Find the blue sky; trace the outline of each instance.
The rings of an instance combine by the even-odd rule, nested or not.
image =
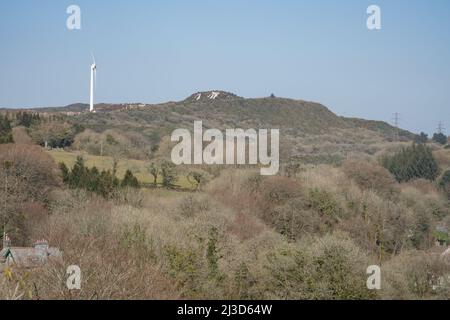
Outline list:
[[[90,53],[94,51],[98,66],[98,84],[95,102],[139,102],[152,103],[182,99],[195,91],[215,89],[227,90],[245,97],[262,97],[273,93],[278,96],[316,101],[324,104],[339,115],[391,121],[393,112],[401,113],[401,127],[417,132],[422,130],[430,134],[441,120],[450,130],[450,0],[345,1],[331,0],[312,1],[240,0],[212,1],[90,0],[16,0],[0,2],[0,107],[60,106],[76,102],[88,102]],[[366,8],[372,4],[380,5],[382,14],[382,31],[369,31],[366,27]],[[82,30],[70,31],[66,28],[66,8],[72,4],[80,5]]]

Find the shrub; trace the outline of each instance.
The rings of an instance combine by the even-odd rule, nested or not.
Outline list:
[[[388,196],[393,194],[396,190],[396,182],[388,170],[381,166],[377,164],[373,164],[368,162],[356,161],[346,161],[342,167],[342,169],[348,178],[353,180],[361,189],[368,190],[373,190],[379,194]]]
[[[264,228],[261,222],[258,221],[257,218],[249,214],[246,214],[241,211],[239,211],[236,215],[228,229],[230,233],[236,236],[239,240],[244,241],[256,236],[261,233]]]
[[[276,176],[272,176],[264,179],[261,184],[260,190],[266,198],[267,197],[270,202],[274,204],[280,204],[284,203],[287,199],[295,198],[299,193],[299,186],[297,182],[293,179],[286,177]]]
[[[415,142],[419,144],[424,144],[428,142],[428,135],[426,133],[422,132],[421,132],[419,136],[418,134],[415,138]]]
[[[314,299],[315,292],[313,288],[314,284],[314,276],[312,268],[309,265],[309,258],[305,251],[296,249],[292,247],[281,248],[267,255],[267,263],[265,267],[267,271],[267,281],[265,293],[268,299],[272,299],[276,298],[281,299]]]
[[[71,146],[75,140],[75,136],[79,133],[85,129],[81,126],[71,124],[60,119],[57,121],[49,120],[33,123],[30,129],[30,134],[34,142],[42,146],[46,145],[51,148],[63,148]]]
[[[16,119],[17,123],[18,126],[22,126],[28,128],[30,128],[34,123],[38,123],[40,121],[40,117],[39,114],[35,113],[35,114],[24,111],[26,112],[23,112],[19,111],[16,115]]]
[[[141,133],[135,132],[132,127],[127,129],[129,130],[108,129],[102,132],[96,132],[106,127],[101,125],[95,128],[97,130],[89,129],[78,131],[78,134],[74,137],[73,149],[85,151],[91,154],[115,157],[119,155],[122,157],[127,158],[143,160],[147,160],[149,155],[149,148],[150,143],[146,137]]]
[[[311,234],[322,231],[329,223],[327,223],[328,217],[322,217],[316,212],[308,208],[307,202],[302,198],[296,198],[289,201],[283,206],[276,207],[268,217],[264,221],[274,228],[278,232],[291,240],[298,239],[305,235]]]
[[[205,180],[204,175],[200,172],[196,171],[192,171],[187,175],[187,179],[195,189],[197,191],[199,190],[201,185],[204,184]]]
[[[5,144],[12,143],[13,141],[12,130],[10,122],[7,117],[0,114],[0,144]]]
[[[172,188],[177,180],[177,175],[175,170],[175,166],[172,162],[166,161],[164,161],[161,166],[162,185],[167,188]]]
[[[115,190],[112,194],[114,198],[113,199],[114,203],[117,205],[124,205],[131,206],[135,208],[142,208],[144,205],[146,197],[143,191],[140,189],[125,187],[127,188],[122,188]]]
[[[26,243],[28,236],[27,224],[26,217],[29,212],[24,212],[27,203],[35,202],[47,207],[50,201],[50,194],[60,183],[56,173],[57,169],[53,160],[42,148],[35,146],[9,144],[7,145],[0,145],[0,203],[2,203],[2,213],[0,217],[0,225],[3,232],[3,226],[6,222],[6,227],[14,243],[18,245]]]
[[[85,166],[84,159],[78,156],[76,162],[70,171],[65,164],[61,163],[60,168],[64,183],[73,189],[84,189],[88,191],[96,193],[106,198],[111,197],[117,189],[119,185],[119,181],[110,170],[99,172],[95,166],[91,170]],[[122,182],[122,186],[134,186],[136,183],[139,184],[134,176],[127,174]]]
[[[63,180],[64,183],[68,183],[70,178],[70,172],[68,168],[65,163],[61,163],[59,164],[59,168],[60,168]]]
[[[406,182],[414,179],[421,178],[433,181],[435,180],[439,173],[439,167],[429,147],[421,144],[413,144],[412,146],[404,148],[395,154],[390,156],[385,156],[382,160],[383,166],[391,172],[398,182]]]
[[[419,249],[427,249],[433,245],[433,239],[432,224],[431,215],[424,211],[419,211],[414,218],[413,224],[411,227],[411,232],[410,239],[414,248]]]
[[[266,293],[270,298],[287,299],[372,299],[376,297],[376,293],[367,289],[365,285],[367,279],[365,271],[370,264],[367,258],[350,239],[342,235],[334,234],[319,238],[314,238],[298,247],[292,245],[276,250],[268,255],[267,272],[267,280]]]
[[[215,278],[220,276],[219,273],[219,269],[218,262],[220,258],[219,251],[217,246],[218,240],[218,233],[217,228],[213,227],[212,227],[209,232],[206,253],[206,257],[208,265],[209,271],[209,277],[211,278]]]
[[[59,185],[59,180],[56,173],[57,169],[52,157],[46,153],[43,149],[37,146],[21,145],[10,144],[0,146],[0,173],[2,182],[6,180],[8,175],[9,183],[9,193],[16,192],[31,201],[45,201],[50,190],[51,190]]]
[[[443,245],[449,246],[450,244],[450,237],[449,233],[444,231],[436,230],[434,233],[434,238],[440,243],[445,244]]]
[[[191,195],[190,196],[184,197],[181,201],[178,208],[181,214],[185,217],[194,217],[196,213],[204,212],[208,211],[210,206],[208,199],[200,197],[195,197]]]
[[[449,199],[450,199],[450,170],[446,170],[440,179],[439,184],[440,188],[445,192]]]
[[[157,181],[161,171],[160,170],[155,163],[151,163],[149,170],[150,173],[153,177],[153,183],[156,188],[157,185]]]
[[[235,272],[234,283],[234,291],[237,295],[237,299],[244,299],[246,300],[255,299],[259,296],[254,292],[253,288],[256,286],[257,282],[253,275],[251,273],[248,267],[245,263],[241,263]]]
[[[385,280],[383,280],[384,286],[382,292],[384,298],[391,299],[450,299],[450,284],[448,279],[448,275],[450,271],[450,266],[444,262],[444,260],[439,258],[439,255],[428,254],[424,252],[414,250],[412,251],[406,251],[392,259],[383,266],[383,272]]]
[[[167,265],[168,273],[176,282],[178,287],[182,290],[184,294],[190,297],[196,297],[200,296],[202,292],[201,273],[203,267],[201,262],[203,262],[201,252],[197,249],[191,248],[182,250],[174,246],[166,246],[164,249],[164,255],[167,260]]]
[[[137,260],[144,262],[151,261],[155,262],[156,257],[151,239],[148,239],[146,231],[140,224],[136,223],[132,226],[128,225],[124,226],[122,231],[120,240],[122,245],[125,249],[136,256],[133,257]]]
[[[72,208],[67,207],[65,200],[62,208],[55,207],[55,214],[49,215],[49,222],[43,230],[47,239],[52,246],[59,247],[63,252],[63,262],[54,265],[50,264],[43,268],[28,270],[34,293],[39,295],[34,299],[78,299],[82,300],[97,299],[103,300],[130,299],[175,299],[180,298],[179,291],[175,289],[172,281],[165,276],[155,262],[153,242],[146,230],[146,226],[133,219],[127,220],[118,220],[111,203],[99,197],[92,196],[74,200],[77,204]],[[54,281],[56,277],[60,279],[66,279],[66,267],[71,264],[79,265],[87,282],[83,282],[83,290],[69,292],[64,281]],[[83,192],[69,192],[73,194]],[[126,209],[120,207],[121,212]]]
[[[326,191],[321,190],[316,188],[310,190],[309,195],[310,206],[320,214],[334,219],[338,219],[341,213],[341,209],[339,207],[332,194]]]
[[[136,178],[130,170],[127,170],[123,179],[121,183],[121,187],[125,187],[138,188],[140,187],[140,185],[137,178]]]
[[[447,136],[442,133],[435,133],[433,136],[433,141],[437,143],[442,145],[446,145],[448,141],[448,140]]]

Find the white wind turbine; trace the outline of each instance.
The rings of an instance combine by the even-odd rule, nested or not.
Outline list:
[[[90,89],[90,112],[95,112],[94,107],[94,81],[96,87],[96,72],[97,68],[94,55],[92,54],[93,63],[91,66],[91,70]]]

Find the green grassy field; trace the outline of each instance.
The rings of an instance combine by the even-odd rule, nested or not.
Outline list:
[[[112,170],[113,166],[113,158],[108,156],[96,156],[87,154],[63,151],[61,150],[52,150],[48,152],[54,159],[57,163],[65,163],[70,168],[72,168],[76,161],[77,156],[82,155],[85,161],[86,166],[90,168],[95,167],[101,171],[104,170]],[[119,160],[117,168],[117,174],[118,178],[123,178],[127,169],[133,173],[140,182],[146,184],[153,183],[153,177],[150,175],[149,170],[150,163],[142,160],[124,159],[123,160]],[[190,189],[192,188],[192,186],[184,175],[180,174],[178,178],[177,185],[183,188]],[[158,181],[159,184],[162,181]]]

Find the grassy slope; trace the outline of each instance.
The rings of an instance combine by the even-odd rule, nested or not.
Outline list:
[[[108,112],[101,112],[94,114],[84,113],[70,119],[74,122],[81,124],[87,128],[98,133],[113,129],[120,135],[133,134],[141,136],[143,140],[152,142],[145,145],[163,145],[162,137],[166,139],[176,128],[186,128],[192,131],[193,121],[202,120],[204,128],[217,128],[223,130],[227,128],[251,128],[260,129],[275,128],[280,129],[281,136],[280,147],[280,156],[282,161],[297,159],[309,163],[335,163],[343,160],[353,153],[372,154],[380,150],[380,145],[389,140],[399,138],[408,140],[414,137],[411,133],[397,129],[384,122],[369,121],[339,117],[321,104],[306,101],[278,98],[262,98],[254,99],[232,98],[232,99],[197,101],[188,100],[155,105],[149,105],[128,110]],[[131,146],[136,154],[143,148],[126,143],[123,147]],[[81,144],[77,150],[88,151],[88,146]],[[157,156],[169,157],[169,154],[160,151]],[[91,137],[88,141],[94,142],[96,137]],[[169,146],[164,146],[164,150],[170,150]]]
[[[153,182],[153,178],[149,173],[148,169],[149,167],[149,163],[145,161],[129,159],[119,160],[117,171],[118,178],[123,178],[127,169],[131,170],[140,182],[148,184]],[[113,166],[113,158],[106,156],[97,156],[85,154],[82,154],[86,164],[86,166],[91,168],[95,166],[100,170],[112,170]],[[77,156],[81,154],[79,153],[70,152],[58,150],[52,150],[47,152],[54,158],[57,163],[63,162],[70,168],[72,168],[76,161]],[[180,174],[177,184],[178,185],[184,188],[191,188],[191,185],[186,178],[186,177]]]
[[[80,115],[75,118],[87,127],[98,128],[109,128],[113,125],[120,128],[135,129],[141,130],[145,128],[159,129],[163,132],[171,132],[173,128],[182,125],[192,126],[193,120],[203,120],[205,127],[212,127],[221,129],[238,127],[247,128],[278,128],[296,135],[330,133],[336,128],[347,129],[365,128],[383,135],[391,135],[398,130],[384,122],[370,121],[340,117],[336,115],[324,106],[318,103],[305,101],[280,98],[269,98],[247,99],[238,98],[225,100],[193,101],[189,100],[173,103],[167,103],[124,111],[92,114],[86,113]],[[409,133],[401,130],[402,135],[412,137]]]

